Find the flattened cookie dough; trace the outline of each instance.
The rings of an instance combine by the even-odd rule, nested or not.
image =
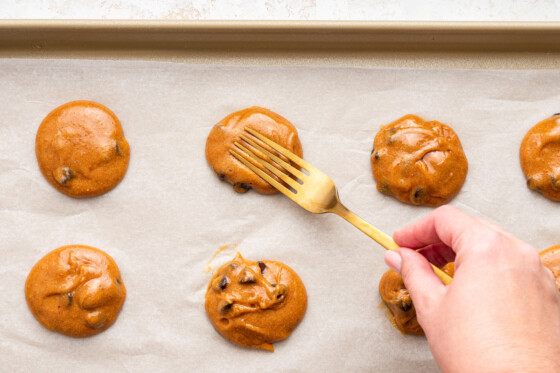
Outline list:
[[[379,284],[379,291],[382,298],[389,311],[389,320],[394,326],[404,334],[421,335],[425,334],[417,319],[415,308],[408,291],[405,286],[401,275],[390,269],[382,277]],[[450,262],[441,269],[452,277],[454,274],[454,263]]]
[[[382,127],[375,137],[373,150],[370,158],[374,177],[377,183],[377,189],[381,192],[395,197],[403,202],[415,205],[436,206],[446,203],[454,197],[460,190],[465,180],[468,169],[468,163],[458,137],[450,127],[436,121],[425,121],[416,115],[407,115],[395,121]]]
[[[303,152],[296,128],[285,118],[265,108],[255,106],[230,114],[213,127],[207,139],[206,148],[206,159],[219,178],[232,184],[235,191],[243,193],[251,189],[263,194],[272,194],[277,193],[276,189],[261,178],[234,157],[228,150],[235,149],[233,142],[242,142],[240,135],[245,133],[244,127],[250,127],[301,157]],[[268,147],[257,139],[257,143],[267,149]],[[253,163],[264,170],[257,162]],[[248,148],[252,147],[243,142]]]
[[[70,245],[61,247],[50,252],[37,262],[30,272],[26,281],[25,290],[26,300],[31,311],[38,321],[49,329],[73,337],[85,337],[100,333],[110,327],[115,321],[125,300],[126,290],[116,263],[108,254],[96,248],[80,245]]]
[[[224,338],[242,346],[274,351],[272,343],[287,338],[303,318],[307,305],[307,296],[305,288],[299,276],[290,268],[284,264],[273,261],[263,261],[255,262],[245,259],[238,253],[234,259],[220,267],[211,280],[206,293],[205,308],[212,325]]]
[[[550,269],[553,274],[555,278],[556,284],[560,292],[560,245],[556,245],[544,250],[539,253],[541,261],[543,265]]]
[[[520,156],[521,166],[527,180],[527,185],[529,188],[537,191],[547,198],[556,201],[560,201],[560,114],[556,114],[540,122],[528,131],[521,144],[520,151]]]
[[[95,196],[105,193],[112,189],[123,179],[128,166],[130,155],[130,147],[124,136],[120,122],[113,112],[101,104],[89,101],[73,101],[60,106],[48,114],[39,127],[36,138],[36,154],[40,169],[45,178],[59,191],[67,195],[77,198]]]

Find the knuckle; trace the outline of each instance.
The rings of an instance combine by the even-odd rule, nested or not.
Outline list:
[[[485,234],[486,238],[486,242],[488,243],[490,248],[500,248],[504,246],[505,242],[503,234],[500,233],[493,230],[486,230]]]
[[[535,248],[528,244],[522,243],[524,244],[519,245],[519,251],[524,260],[530,265],[540,267],[542,264],[538,252]]]
[[[504,248],[504,239],[503,235],[495,231],[489,229],[485,229],[476,238],[476,242],[480,242],[480,244],[475,246],[477,252],[489,254],[500,251],[500,249]]]

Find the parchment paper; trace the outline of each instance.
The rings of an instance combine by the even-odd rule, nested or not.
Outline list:
[[[475,71],[329,67],[226,67],[157,62],[1,59],[0,64],[0,363],[1,371],[179,371],[252,372],[275,371],[348,371],[437,372],[424,337],[403,337],[386,319],[376,287],[386,267],[383,261],[384,249],[336,215],[310,215],[282,195],[264,196],[251,192],[240,196],[213,174],[204,157],[205,140],[212,126],[227,114],[254,105],[266,106],[289,119],[299,130],[305,158],[336,181],[342,201],[357,214],[389,234],[432,210],[405,205],[376,191],[368,159],[378,127],[409,113],[450,125],[460,137],[470,165],[465,187],[451,203],[469,212],[490,218],[539,249],[560,243],[558,205],[527,189],[519,164],[518,149],[525,132],[536,123],[560,110],[560,71]],[[211,264],[214,269],[239,251],[250,260],[269,259],[285,262],[298,272],[307,287],[310,305],[303,321],[289,339],[275,344],[275,353],[237,347],[217,335],[203,312],[204,295],[211,273],[204,273],[204,266],[218,248],[231,243]],[[117,322],[105,332],[92,338],[74,339],[47,330],[35,320],[25,304],[24,283],[30,268],[46,253],[62,245],[75,243],[95,246],[109,253],[118,263],[129,294]],[[43,118],[55,107],[76,99],[95,100],[109,107],[120,119],[131,148],[131,162],[125,178],[117,188],[102,197],[78,200],[60,194],[41,176],[34,153],[35,132]]]

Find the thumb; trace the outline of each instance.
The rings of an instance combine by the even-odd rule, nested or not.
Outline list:
[[[418,313],[423,314],[430,313],[430,310],[437,306],[446,291],[446,287],[437,276],[434,272],[430,264],[424,256],[414,250],[405,248],[401,248],[396,251],[401,257],[400,273],[403,278],[404,283],[409,292]]]

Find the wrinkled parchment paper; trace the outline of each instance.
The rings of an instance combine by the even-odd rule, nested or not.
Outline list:
[[[465,187],[451,203],[469,212],[494,220],[539,249],[560,243],[558,205],[527,189],[518,159],[518,149],[525,132],[536,123],[560,110],[560,71],[479,71],[328,67],[246,67],[200,66],[163,62],[52,60],[0,60],[0,365],[2,371],[177,371],[254,372],[277,371],[348,371],[437,372],[424,337],[403,337],[386,319],[376,287],[385,267],[382,247],[335,215],[311,215],[281,195],[236,194],[229,185],[219,181],[204,159],[205,140],[212,126],[230,112],[254,105],[267,107],[289,119],[298,128],[306,159],[334,179],[343,202],[356,213],[388,234],[432,210],[405,205],[376,191],[368,159],[378,127],[409,113],[450,125],[459,135],[470,164]],[[204,312],[204,296],[211,273],[204,273],[204,266],[220,246],[231,243],[210,265],[215,269],[238,251],[251,260],[268,259],[285,262],[298,272],[307,288],[310,303],[304,320],[289,339],[275,344],[275,354],[238,347],[224,340],[213,329]],[[74,339],[48,331],[35,320],[25,304],[24,283],[30,268],[46,253],[62,245],[75,243],[95,246],[109,253],[118,263],[129,294],[117,322],[107,331],[91,338]],[[58,193],[40,174],[34,151],[35,132],[43,118],[55,107],[76,99],[95,100],[109,107],[120,119],[131,148],[130,168],[120,186],[102,197],[77,200]]]

